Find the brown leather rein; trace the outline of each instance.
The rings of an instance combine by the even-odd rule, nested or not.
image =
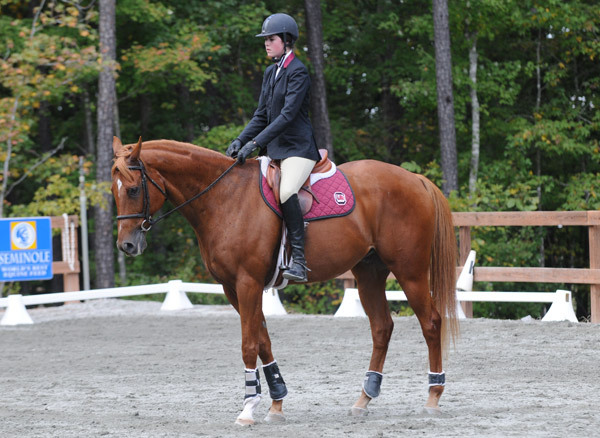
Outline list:
[[[212,188],[234,168],[238,164],[237,160],[208,186],[200,192],[157,218],[153,219],[150,214],[150,210],[149,193],[147,183],[147,179],[161,192],[166,199],[168,199],[166,191],[155,181],[149,176],[141,159],[138,159],[138,166],[127,166],[131,170],[139,170],[141,174],[144,204],[142,212],[138,213],[123,215],[119,215],[115,218],[118,220],[138,218],[143,218],[140,228],[145,232],[149,231],[153,225],[202,196]]]

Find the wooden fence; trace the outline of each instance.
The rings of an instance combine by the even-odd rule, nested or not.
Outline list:
[[[453,213],[454,225],[459,228],[459,266],[457,272],[461,269],[471,249],[471,228],[481,226],[588,226],[589,246],[589,268],[551,268],[529,267],[474,267],[474,282],[526,282],[549,283],[590,284],[591,304],[591,322],[600,324],[600,211],[568,211],[564,212],[546,211],[537,211],[533,212],[461,212]],[[68,227],[65,227],[64,216],[51,217],[51,227],[61,229],[61,236],[63,260],[53,262],[53,272],[64,276],[64,291],[80,291],[79,278],[80,269],[77,232],[78,216],[68,216]],[[350,271],[337,278],[345,280],[345,287],[354,287],[354,278]],[[472,303],[467,302],[463,304],[466,316],[472,316]],[[70,265],[67,259],[68,251],[74,252],[75,256]],[[76,233],[74,237],[67,228],[74,228]],[[70,242],[71,246],[67,248],[65,244]]]
[[[600,211],[568,211],[564,212],[548,211],[535,211],[533,212],[461,212],[453,213],[454,226],[459,227],[459,271],[464,263],[471,249],[471,227],[482,226],[584,226],[588,227],[589,242],[589,268],[551,268],[529,267],[474,267],[474,282],[525,282],[548,283],[590,284],[591,304],[591,322],[600,324]],[[345,281],[345,287],[353,287],[354,278],[349,270],[339,278]],[[463,303],[463,308],[467,316],[472,316],[472,303]]]
[[[65,224],[65,220],[63,216],[51,216],[51,225],[52,229],[61,228],[62,256],[62,261],[53,261],[52,266],[54,275],[63,274],[63,290],[67,292],[80,291],[80,286],[79,279],[80,267],[78,245],[78,222],[79,218],[75,215],[67,216],[67,224]],[[69,260],[70,253],[74,258]]]

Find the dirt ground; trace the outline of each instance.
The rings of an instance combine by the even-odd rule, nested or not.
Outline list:
[[[348,416],[349,409],[358,396],[372,347],[367,319],[292,315],[267,318],[275,354],[290,392],[283,405],[288,421],[282,424],[259,423],[246,429],[233,424],[242,407],[244,382],[239,317],[227,306],[196,306],[188,311],[160,312],[160,303],[113,300],[97,300],[79,304],[28,310],[35,324],[27,326],[0,327],[0,436],[5,437],[242,437],[251,436],[296,437],[499,436],[588,437],[600,435],[600,413],[598,406],[600,387],[600,325],[530,321],[468,320],[461,323],[461,338],[445,365],[447,387],[441,402],[443,414],[434,418],[423,413],[422,407],[426,399],[427,351],[415,317],[394,317],[395,327],[384,374],[381,396],[370,404],[370,416],[359,418]],[[271,399],[266,395],[258,410],[258,420],[265,416]]]

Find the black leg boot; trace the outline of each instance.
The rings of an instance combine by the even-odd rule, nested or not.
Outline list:
[[[281,204],[284,220],[286,224],[288,235],[292,250],[292,263],[288,270],[284,270],[283,277],[287,279],[298,282],[307,282],[306,263],[304,253],[305,240],[304,233],[304,222],[297,194],[294,194],[285,202]]]

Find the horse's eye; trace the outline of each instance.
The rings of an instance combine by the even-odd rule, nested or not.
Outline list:
[[[140,192],[140,189],[137,185],[136,187],[132,187],[127,189],[127,193],[129,197],[135,197],[139,196]]]

